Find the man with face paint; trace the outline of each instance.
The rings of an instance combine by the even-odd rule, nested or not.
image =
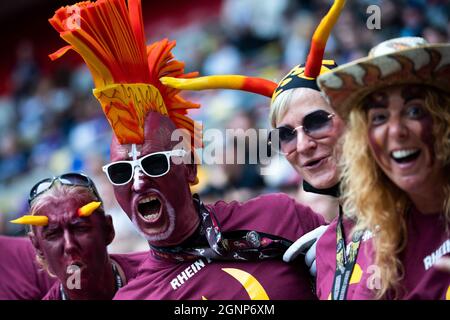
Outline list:
[[[198,196],[191,194],[190,185],[196,183],[196,165],[191,163],[194,158],[194,146],[201,147],[201,130],[197,124],[186,116],[187,110],[199,106],[181,98],[177,89],[168,88],[158,80],[163,76],[185,78],[194,77],[196,73],[184,74],[184,65],[174,59],[170,51],[176,43],[164,40],[145,47],[140,1],[130,0],[127,7],[124,1],[106,1],[90,4],[82,3],[77,5],[84,20],[80,27],[82,31],[67,29],[68,12],[61,8],[50,21],[70,45],[52,55],[55,59],[69,49],[77,51],[91,69],[96,87],[94,91],[114,131],[114,136],[111,146],[111,162],[103,168],[114,188],[117,201],[150,244],[149,256],[141,265],[139,275],[118,291],[115,299],[314,299],[305,265],[299,268],[282,263],[281,255],[294,239],[324,223],[324,219],[284,194],[267,195],[242,203],[220,201],[211,205],[204,205]],[[104,33],[106,24],[111,32]],[[118,52],[113,48],[128,48]],[[104,17],[101,22],[96,16]]]
[[[37,263],[35,257],[35,251],[28,238],[20,237],[0,236],[0,300],[39,300],[43,298],[52,286],[56,280],[48,275]]]
[[[45,179],[37,183],[31,190],[29,199],[31,214],[12,221],[14,223],[31,225],[29,236],[36,251],[36,257],[41,266],[52,276],[59,279],[42,299],[47,300],[86,300],[90,299],[105,300],[110,300],[119,288],[135,275],[138,266],[145,254],[139,253],[124,255],[108,255],[107,245],[111,243],[114,237],[114,232],[111,216],[105,215],[101,204],[101,200],[91,179],[81,174],[73,173],[68,173],[54,178]]]

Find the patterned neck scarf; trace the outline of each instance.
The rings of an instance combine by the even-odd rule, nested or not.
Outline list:
[[[196,207],[199,213],[200,221],[199,229],[186,241],[181,245],[170,247],[161,247],[151,246],[152,252],[157,258],[174,262],[192,261],[200,258],[204,258],[212,260],[233,261],[254,261],[281,258],[285,251],[293,242],[281,237],[251,230],[239,230],[222,232],[219,223],[213,210],[209,211],[204,205],[197,194],[194,194],[193,199]]]

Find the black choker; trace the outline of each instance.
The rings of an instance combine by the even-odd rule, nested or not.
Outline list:
[[[340,184],[339,182],[335,185],[329,188],[323,189],[318,189],[309,184],[307,181],[303,180],[303,187],[304,191],[318,194],[327,195],[338,198],[340,195]]]

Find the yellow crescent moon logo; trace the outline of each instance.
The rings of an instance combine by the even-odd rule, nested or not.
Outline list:
[[[223,268],[222,270],[230,275],[241,283],[241,284],[247,292],[251,300],[270,300],[265,290],[256,278],[251,274],[239,269],[231,268]]]
[[[251,300],[270,300],[265,290],[258,280],[254,276],[249,273],[239,269],[233,268],[222,268],[222,270],[240,282],[248,294]],[[202,295],[202,300],[207,300],[207,298]]]
[[[349,284],[355,284],[360,282],[363,274],[362,270],[359,264],[357,262],[354,267],[354,269],[350,278]]]

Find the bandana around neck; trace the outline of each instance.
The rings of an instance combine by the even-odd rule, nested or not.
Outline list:
[[[193,199],[200,216],[200,225],[195,233],[189,239],[179,246],[165,247],[150,246],[153,255],[159,259],[176,262],[192,261],[202,257],[211,260],[234,261],[238,260],[245,261],[252,261],[281,258],[285,251],[293,243],[284,238],[251,230],[241,230],[222,232],[218,221],[213,210],[209,211],[204,205],[197,194],[194,194]]]

